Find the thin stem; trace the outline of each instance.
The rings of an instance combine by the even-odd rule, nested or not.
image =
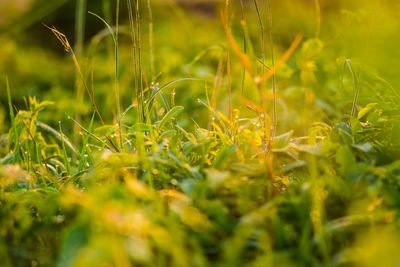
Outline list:
[[[130,24],[131,34],[133,49],[133,57],[134,65],[133,63],[134,71],[134,82],[136,97],[137,104],[138,108],[137,110],[138,114],[138,118],[140,118],[142,113],[141,108],[142,106],[139,99],[140,99],[140,95],[138,83],[138,79],[137,58],[137,53],[136,36],[136,32],[135,25],[132,8],[131,0],[127,0],[127,2],[129,17]]]
[[[221,85],[223,75],[224,71],[224,58],[225,58],[222,53],[218,63],[217,71],[214,84],[214,89],[212,94],[211,105],[212,111],[215,111],[217,103],[217,100],[219,89]],[[214,115],[212,114],[210,114],[211,116],[209,124],[210,128],[212,126]]]
[[[138,56],[137,54],[138,64],[138,72],[140,79],[140,88],[141,104],[144,105],[144,100],[145,102],[144,95],[143,80],[142,69],[141,48],[141,40],[140,35],[141,37],[140,17],[140,7],[139,0],[136,0],[136,7],[135,11],[136,17],[136,37]],[[142,122],[146,122],[146,112],[143,108],[142,111]]]
[[[277,125],[277,109],[276,88],[276,78],[275,71],[272,76],[272,80],[273,98],[273,124],[271,134],[271,143],[272,145],[275,136]],[[273,38],[272,29],[273,24],[272,17],[271,0],[268,0],[268,7],[269,27],[269,35],[271,46],[271,56],[272,66],[275,66],[274,51],[274,42]],[[269,150],[270,153],[271,148],[271,144]]]
[[[355,93],[352,106],[351,117],[355,117],[356,113],[357,104],[360,90],[359,84],[359,80],[354,70],[350,59],[346,59],[346,63],[349,69],[351,74],[352,74],[354,87],[355,89]]]
[[[151,79],[149,80],[153,81],[154,69],[154,60],[153,35],[153,17],[150,0],[147,0],[147,5],[149,20],[149,40],[150,58],[150,65]]]
[[[88,94],[94,110],[100,121],[103,126],[104,122],[99,112],[95,103],[94,96],[89,90],[82,72],[80,66],[73,49],[72,49],[67,38],[64,34],[60,32],[54,27],[50,27],[46,25],[42,24],[46,27],[52,31],[53,33],[61,43],[64,48],[65,51],[70,54],[73,60],[75,67],[77,70],[78,74],[81,79],[83,85],[86,90],[87,94]],[[106,134],[107,139],[117,152],[119,152],[118,148],[116,146],[112,140],[113,139],[109,138]],[[98,17],[95,13],[90,13],[92,14]]]
[[[246,24],[244,8],[243,0],[240,0],[241,12],[241,23],[243,31],[243,45],[244,53],[246,56],[247,52],[247,47],[246,28]],[[246,70],[244,66],[243,68],[242,78],[241,89],[241,95],[243,95],[244,90],[244,86],[246,74]]]
[[[265,148],[267,145],[267,135],[268,133],[267,128],[267,124],[266,93],[266,89],[265,82],[263,79],[258,85],[259,91],[261,98],[261,104],[263,111],[263,118],[264,136],[263,141]],[[254,3],[259,21],[261,38],[261,55],[262,69],[262,73],[261,77],[264,77],[265,73],[265,36],[264,31],[265,31],[263,23],[258,5],[257,0],[254,0]]]
[[[262,70],[262,77],[264,76],[265,70],[265,35],[264,33],[265,31],[259,8],[258,5],[257,0],[254,0],[254,3],[256,10],[259,22],[261,39],[261,52]],[[265,93],[264,91],[265,89],[265,83],[262,83],[263,90],[261,93],[261,95]]]
[[[75,33],[76,38],[75,47],[75,51],[78,57],[83,54],[83,50],[85,31],[86,6],[86,0],[77,0],[76,5]],[[80,82],[79,74],[76,77],[76,84],[77,92],[76,90],[77,103],[82,103],[84,95],[84,91]],[[78,122],[81,118],[80,109],[77,109],[75,113],[75,118]],[[79,141],[79,135],[77,134],[79,130],[76,126],[74,130],[75,136],[75,141]]]
[[[28,126],[24,120],[23,122],[24,124],[28,133],[32,140],[35,146],[35,148],[37,152],[38,155],[39,153],[41,157],[43,162],[44,162],[45,167],[48,173],[50,173],[48,167],[47,163],[45,158],[41,152],[41,149],[38,149],[38,145]]]
[[[85,28],[86,8],[86,0],[77,0],[76,7],[76,14],[75,35],[76,37],[75,50],[78,56],[79,55],[83,52],[83,48],[85,33]]]
[[[227,52],[227,69],[228,85],[228,89],[229,107],[229,116],[231,125],[232,127],[233,118],[233,114],[232,97],[232,90],[231,73],[231,69],[230,54],[228,50]]]
[[[115,43],[115,95],[116,99],[117,111],[118,120],[119,130],[120,148],[123,149],[123,144],[122,137],[123,133],[122,133],[121,112],[120,99],[119,84],[119,80],[118,75],[119,77],[118,60],[118,56],[119,50],[118,52],[119,42],[119,18],[120,2],[121,1],[117,0],[116,5],[116,22]]]
[[[227,70],[228,88],[229,107],[229,111],[230,125],[232,127],[233,116],[231,115],[233,114],[232,109],[232,96],[231,77],[231,69],[230,56],[229,49],[226,49]],[[225,21],[228,25],[227,26],[229,27],[229,0],[226,0],[225,5]],[[232,137],[233,139],[233,134]]]

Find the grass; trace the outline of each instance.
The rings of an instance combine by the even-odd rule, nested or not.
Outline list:
[[[188,9],[171,2],[126,0],[99,4],[79,0],[72,15],[77,14],[76,41],[78,52],[70,44],[70,33],[61,25],[46,21],[48,37],[61,43],[68,57],[51,52],[50,47],[31,49],[28,32],[25,43],[9,29],[0,44],[2,55],[14,55],[17,64],[10,63],[3,84],[6,93],[0,108],[0,121],[7,116],[6,133],[0,140],[0,258],[3,266],[367,266],[396,266],[399,261],[400,160],[399,95],[390,82],[395,79],[372,69],[362,60],[352,55],[352,41],[360,43],[353,31],[347,39],[337,10],[350,8],[343,16],[350,16],[360,35],[369,17],[353,10],[349,3],[254,1],[226,1],[215,8],[216,16]],[[28,95],[21,100],[20,93],[26,89],[16,77],[26,75],[41,87],[36,96]],[[75,103],[81,115],[76,118],[73,103],[77,98],[73,86],[86,90],[83,103]],[[390,6],[374,16],[395,19]],[[383,33],[385,28],[371,24],[368,28]],[[83,14],[86,2],[90,17]],[[379,46],[381,52],[383,57],[388,49]],[[342,39],[332,40],[338,31]],[[44,55],[53,60],[40,61]],[[356,7],[366,3],[354,1]],[[92,35],[92,27],[100,30]],[[54,75],[50,69],[61,70]],[[47,90],[45,80],[51,84]]]

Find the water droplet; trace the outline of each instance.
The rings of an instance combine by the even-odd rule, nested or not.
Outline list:
[[[200,103],[201,103],[201,101],[198,97],[197,102]]]
[[[174,92],[172,92],[172,96],[175,96],[177,94]]]

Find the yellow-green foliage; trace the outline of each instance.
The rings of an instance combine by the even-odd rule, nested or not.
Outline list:
[[[0,72],[6,75],[1,78],[0,135],[0,266],[332,266],[397,266],[400,262],[400,216],[400,124],[398,60],[400,5],[391,1],[271,1],[267,0],[211,2],[200,4],[184,1],[109,1],[54,1],[36,0],[20,14],[14,9],[0,25]]]

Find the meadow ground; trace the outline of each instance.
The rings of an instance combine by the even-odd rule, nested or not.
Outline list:
[[[400,91],[400,51],[400,3],[387,0],[302,0],[297,1],[251,0],[209,1],[140,0],[54,0],[0,1],[0,220],[0,266],[391,266],[400,265]]]

